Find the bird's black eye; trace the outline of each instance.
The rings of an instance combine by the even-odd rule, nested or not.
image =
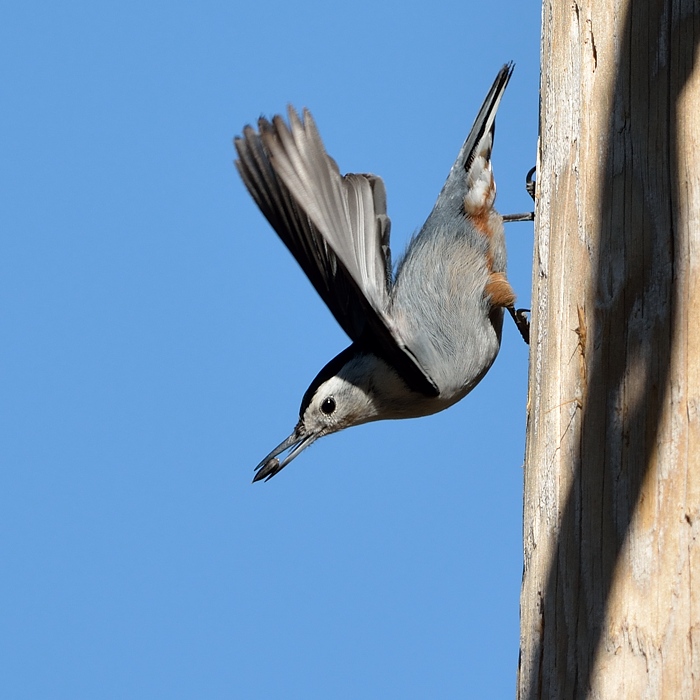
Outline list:
[[[326,397],[320,407],[322,412],[327,415],[331,415],[335,411],[336,407],[336,403],[334,397]]]

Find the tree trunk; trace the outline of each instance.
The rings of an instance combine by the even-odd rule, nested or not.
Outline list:
[[[700,0],[543,0],[541,113],[525,482],[524,553],[518,693],[519,700],[554,699],[700,698],[700,227]]]

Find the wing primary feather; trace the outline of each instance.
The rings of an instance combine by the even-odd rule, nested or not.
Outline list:
[[[289,107],[289,127],[281,116],[258,120],[258,132],[248,125],[234,142],[239,158],[236,164],[245,185],[264,215],[298,262],[341,326],[353,341],[385,357],[413,389],[430,396],[438,395],[439,389],[402,338],[388,311],[392,274],[389,243],[390,221],[386,213],[386,197],[383,182],[377,176],[362,174],[341,175],[335,161],[327,155],[314,121],[307,109],[302,118]]]

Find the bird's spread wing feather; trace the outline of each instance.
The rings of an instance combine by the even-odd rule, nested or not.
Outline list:
[[[327,154],[310,113],[304,110],[303,121],[292,108],[289,108],[289,127],[279,115],[270,122],[261,118],[258,133],[249,125],[235,142],[239,158],[236,164],[244,182],[260,209],[300,265],[319,294],[350,338],[383,356],[394,366],[413,389],[427,395],[437,395],[438,388],[402,339],[399,331],[387,312],[391,280],[389,241],[390,222],[386,212],[386,196],[382,180],[374,175],[356,174],[340,175],[337,165]]]

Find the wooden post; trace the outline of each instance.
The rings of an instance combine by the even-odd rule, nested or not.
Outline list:
[[[608,700],[662,698],[677,700],[700,698],[700,0],[544,0],[543,17],[540,139],[524,509],[524,570],[521,603],[521,652],[518,679],[519,700],[585,698]]]

